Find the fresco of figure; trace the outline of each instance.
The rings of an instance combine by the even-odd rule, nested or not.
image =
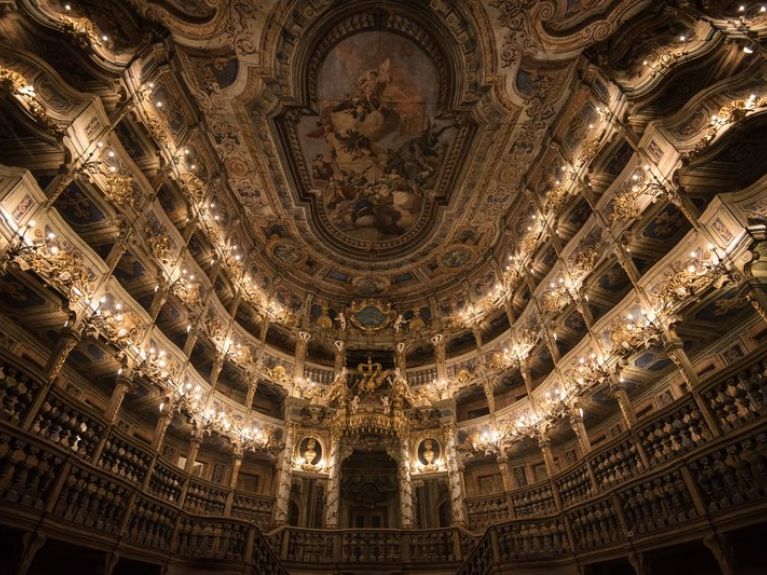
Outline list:
[[[401,236],[416,224],[422,212],[426,193],[435,186],[440,168],[447,153],[453,122],[437,119],[438,77],[433,62],[415,43],[395,34],[371,31],[355,35],[342,41],[332,49],[321,66],[318,79],[318,116],[305,116],[300,124],[299,135],[308,161],[314,186],[319,190],[322,202],[333,225],[355,239],[373,241]]]

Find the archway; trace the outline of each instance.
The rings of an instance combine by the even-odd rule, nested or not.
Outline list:
[[[355,449],[351,455],[343,461],[341,467],[339,527],[366,528],[383,528],[399,526],[398,471],[396,462],[387,453],[385,449],[377,449],[368,451]]]

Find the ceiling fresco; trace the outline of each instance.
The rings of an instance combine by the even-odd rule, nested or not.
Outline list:
[[[434,198],[450,148],[455,145],[457,128],[451,119],[442,119],[438,101],[440,80],[432,61],[413,41],[390,32],[368,31],[341,40],[326,56],[317,75],[317,101],[312,103],[316,110],[301,115],[295,127],[298,149],[292,157],[308,165],[307,178],[299,183],[312,205],[311,213],[331,241],[351,245],[357,250],[374,250],[380,252],[413,239],[413,232],[423,220],[433,219]]]
[[[216,196],[221,183],[232,192],[232,203],[223,190],[214,210],[231,234],[227,241],[247,249],[253,276],[279,274],[274,300],[294,299],[298,308],[307,297],[339,310],[358,300],[376,296],[394,305],[400,314],[435,305],[448,297],[450,310],[493,295],[510,254],[521,247],[532,216],[551,204],[545,197],[562,162],[577,162],[599,117],[593,96],[610,98],[604,82],[579,76],[583,51],[607,38],[617,25],[640,12],[644,3],[486,2],[413,3],[398,0],[346,2],[324,0],[309,4],[302,2],[233,3],[203,24],[188,22],[162,3],[136,2],[138,10],[174,30],[178,59],[220,165],[217,169],[199,157],[199,171],[220,177],[210,194]],[[168,122],[175,131],[194,130],[195,121],[167,109]],[[159,98],[176,87],[160,85],[153,91]],[[568,98],[576,102],[564,112]]]

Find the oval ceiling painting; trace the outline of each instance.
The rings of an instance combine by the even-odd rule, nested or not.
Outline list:
[[[446,159],[462,131],[455,117],[439,109],[441,79],[433,60],[416,42],[402,35],[386,31],[362,31],[340,41],[327,52],[313,75],[314,81],[313,100],[308,109],[301,109],[288,141],[294,148],[291,152],[292,159],[303,163],[303,169],[293,171],[308,189],[302,190],[312,205],[312,214],[330,240],[356,250],[389,249],[409,242],[419,234],[435,206],[434,198],[443,194],[436,190],[446,171]]]

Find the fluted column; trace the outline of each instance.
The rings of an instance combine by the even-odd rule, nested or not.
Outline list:
[[[151,445],[154,450],[159,451],[164,440],[167,429],[172,421],[173,415],[171,409],[166,409],[160,413],[155,429]]]
[[[569,414],[569,422],[577,438],[582,454],[586,454],[591,451],[591,444],[580,410],[576,409]]]
[[[514,487],[509,466],[509,458],[503,450],[497,455],[496,460],[498,464],[502,479],[503,487],[505,492],[513,491]]]
[[[486,377],[482,383],[482,387],[486,398],[489,411],[491,414],[495,412],[495,399],[493,386],[489,379]]]
[[[399,369],[404,375],[406,367],[406,357],[405,352],[406,344],[403,342],[398,342],[395,347],[395,367]]]
[[[400,512],[401,528],[406,529],[413,527],[413,498],[410,468],[410,447],[409,438],[403,437],[400,442],[399,465],[399,480]]]
[[[293,456],[296,426],[293,424],[286,425],[285,442],[285,447],[278,460],[278,472],[274,514],[274,523],[278,525],[283,525],[287,523],[290,492],[292,480]]]
[[[539,446],[543,455],[543,459],[548,477],[551,478],[554,476],[556,471],[554,457],[551,448],[551,440],[544,432],[539,437]]]
[[[225,505],[225,509],[224,516],[230,516],[234,498],[234,491],[236,488],[239,474],[243,460],[243,448],[239,445],[235,445],[231,466],[231,471],[229,479],[229,486],[230,490],[227,494]]]
[[[133,381],[131,372],[123,372],[118,375],[114,390],[113,390],[109,405],[106,411],[106,417],[109,424],[114,424],[118,418],[121,406],[126,395],[132,389]]]
[[[235,489],[237,485],[237,481],[243,460],[243,452],[241,447],[235,447],[232,461],[231,472],[229,480],[229,485],[230,489]]]
[[[338,517],[340,498],[340,475],[341,453],[341,439],[339,435],[334,433],[331,439],[328,460],[328,484],[325,515],[325,528],[336,528],[338,525]]]
[[[441,382],[447,380],[446,360],[446,345],[444,335],[440,333],[438,333],[431,338],[431,342],[434,347],[435,357],[435,361],[437,380]]]
[[[34,421],[41,407],[46,400],[49,392],[62,369],[69,355],[77,345],[80,340],[79,334],[74,330],[70,328],[63,328],[61,332],[61,336],[55,350],[49,358],[44,370],[48,377],[47,381],[35,398],[22,425],[23,429],[29,429]]]
[[[61,371],[69,355],[74,349],[80,341],[80,335],[74,329],[66,327],[62,329],[59,342],[57,344],[55,351],[50,357],[44,369],[48,375],[49,382],[55,380]]]
[[[189,445],[189,449],[187,455],[185,466],[185,473],[191,473],[195,465],[202,439],[197,433],[191,439]]]
[[[346,346],[345,342],[339,340],[335,340],[334,345],[336,350],[335,353],[335,364],[334,366],[337,374],[345,365],[345,352]]]
[[[457,452],[455,442],[456,429],[454,424],[443,426],[445,445],[445,454],[448,471],[448,476],[453,524],[462,526],[466,524],[466,516],[464,506],[464,500],[465,496],[463,482],[459,465]]]
[[[311,338],[311,334],[306,331],[298,331],[295,349],[295,358],[294,371],[295,379],[297,380],[304,377],[305,371],[305,365],[308,349],[308,344]]]
[[[612,395],[616,400],[618,404],[624,424],[627,429],[631,429],[635,426],[637,419],[627,391],[618,387],[611,387],[610,391]]]

